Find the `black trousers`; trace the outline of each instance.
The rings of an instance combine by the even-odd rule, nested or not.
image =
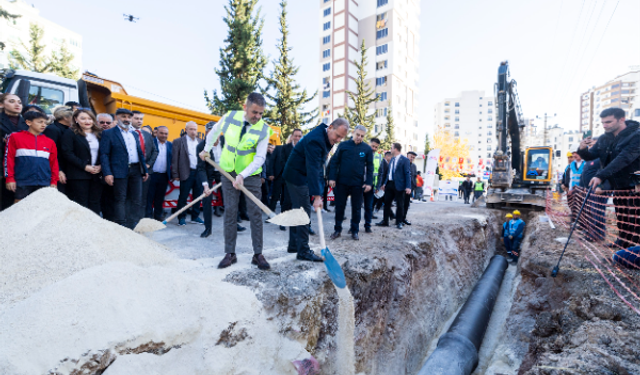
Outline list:
[[[99,215],[101,207],[101,201],[103,186],[101,179],[99,175],[93,175],[91,179],[85,179],[67,180],[67,189],[70,199],[84,207],[88,208]]]
[[[640,194],[636,193],[632,190],[625,189],[626,191],[617,192],[616,196],[613,200],[615,207],[617,222],[617,226],[619,230],[618,236],[622,247],[638,246],[640,242]]]
[[[334,194],[336,202],[335,223],[334,230],[338,232],[342,232],[342,224],[346,207],[347,198],[350,194],[351,197],[351,224],[350,228],[353,233],[359,233],[359,226],[361,219],[361,211],[363,199],[363,186],[349,186],[337,183],[334,189]]]
[[[162,220],[163,205],[167,188],[169,183],[169,177],[167,173],[152,173],[149,178],[149,190],[147,194],[145,217],[149,218],[153,218],[157,220]]]
[[[103,182],[103,186],[101,198],[101,211],[103,219],[111,221],[114,221],[115,213],[115,206],[114,187],[109,185]]]
[[[374,204],[375,198],[373,189],[366,193],[363,193],[364,203],[365,228],[371,228],[371,226],[373,215]]]
[[[269,201],[269,195],[270,191],[271,181],[266,180],[262,183],[261,190],[262,194],[261,201],[264,205],[269,206],[270,202]]]
[[[142,175],[140,170],[140,166],[136,163],[129,166],[128,178],[114,179],[113,191],[114,193],[114,216],[113,221],[118,224],[133,229],[139,219],[137,212],[137,208],[140,204],[142,189]]]
[[[284,197],[286,186],[283,177],[275,178],[272,184],[272,188],[270,201],[268,206],[271,210],[275,212],[276,208],[278,202],[280,202],[281,208],[281,212],[285,211],[284,208]]]
[[[202,193],[203,188],[197,177],[197,169],[191,169],[189,177],[185,180],[180,182],[180,190],[177,209],[180,210],[187,204],[187,200],[191,191],[192,193],[192,199],[199,197]],[[199,215],[200,212],[198,203],[189,210],[191,213],[192,219],[196,219]],[[187,212],[184,212],[177,217],[180,219],[186,218]]]
[[[404,211],[405,195],[407,195],[404,190],[398,190],[396,189],[394,181],[388,181],[385,188],[384,203],[385,206],[384,211],[384,222],[388,223],[390,218],[392,215],[392,206],[394,199],[396,203],[396,211],[395,215],[396,219],[396,224],[402,223],[404,219]]]
[[[4,210],[8,208],[14,204],[15,198],[15,193],[7,189],[6,188],[6,178],[0,178],[0,184],[3,186],[0,186],[0,211]],[[4,144],[0,143],[0,147]]]
[[[406,219],[407,214],[411,204],[411,195],[409,194],[405,194],[404,199],[404,210],[403,221],[407,220]]]
[[[464,203],[469,203],[469,202],[471,191],[465,191],[463,192],[464,196]]]
[[[327,197],[328,199],[328,194],[329,188],[328,183],[325,179],[325,184],[323,192],[323,207],[326,211],[328,202]]]
[[[299,226],[289,227],[289,238],[288,249],[296,250],[298,254],[302,254],[310,252],[309,241],[309,225],[303,225]],[[292,185],[288,183],[287,186],[291,203],[292,204],[291,208],[296,209],[302,207],[309,216],[311,215],[311,207],[309,189],[307,185],[298,186]]]

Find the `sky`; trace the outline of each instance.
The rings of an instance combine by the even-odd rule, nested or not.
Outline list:
[[[553,121],[568,130],[577,130],[579,126],[579,96],[593,86],[598,86],[640,64],[640,0],[449,0],[451,1],[421,1],[419,116],[419,122],[422,132],[433,132],[433,108],[436,103],[466,90],[484,90],[488,96],[492,94],[500,61],[509,60],[512,78],[516,80],[524,116],[531,118],[548,114],[557,114]],[[26,0],[39,8],[42,16],[81,34],[83,38],[83,69],[123,84],[129,94],[206,112],[203,91],[219,88],[215,72],[227,32],[226,24],[222,21],[226,0],[201,1],[185,0],[180,2],[163,0],[146,1]],[[315,0],[295,0],[288,3],[291,55],[299,67],[298,82],[312,92],[318,90],[320,81],[319,54],[319,2]],[[259,0],[264,19],[263,48],[270,61],[266,72],[273,71],[273,60],[277,58],[279,0]],[[123,13],[140,17],[137,23],[125,22]]]

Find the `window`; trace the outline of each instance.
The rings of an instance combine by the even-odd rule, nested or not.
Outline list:
[[[479,114],[482,115],[482,111],[479,111]]]
[[[488,131],[487,134],[487,136],[492,136],[492,132],[490,131]]]
[[[561,152],[560,150],[556,150],[555,153],[555,157],[561,157]]]
[[[445,104],[445,106],[449,106],[450,103],[449,102],[445,102],[444,106]]]
[[[494,105],[493,104],[492,100],[491,102],[490,100],[487,105],[490,106]]]
[[[455,117],[455,120],[456,122],[459,121],[459,117]]]
[[[383,92],[379,94],[379,101],[383,101],[387,100],[387,92]]]
[[[486,149],[488,151],[492,150],[491,149],[491,147],[489,144]]]
[[[620,84],[614,84],[616,85],[612,85],[611,88],[612,89],[619,87],[620,87]]]
[[[331,36],[330,35],[328,36],[323,37],[323,44],[325,44],[330,43],[331,39]]]
[[[325,17],[331,14],[331,7],[328,8],[323,11],[323,16],[325,16]]]
[[[323,71],[329,71],[330,69],[330,63],[327,63],[323,64]]]
[[[459,110],[457,108],[455,111],[455,114],[459,114]]]
[[[451,118],[449,116],[445,116],[444,118],[445,120],[449,120]]]
[[[324,104],[323,106],[322,104],[322,111],[325,112],[328,110],[329,110],[329,106],[328,104]]]
[[[323,58],[327,58],[330,57],[330,49],[326,49],[328,50],[324,50],[323,53]]]
[[[492,124],[488,124],[487,127],[487,129],[489,129],[493,128],[493,125]]]
[[[324,0],[324,3],[326,3],[330,1],[331,0]]]
[[[321,97],[325,98],[329,98],[330,96],[330,90],[325,90],[327,91],[323,91],[323,96]]]
[[[459,132],[457,131],[455,131],[454,134],[454,136],[458,137],[459,136]]]
[[[448,113],[451,111],[449,109],[444,109],[446,110],[443,112]]]
[[[376,17],[376,22],[377,20],[376,27],[378,28],[386,26],[387,12],[383,12],[385,13],[378,14]]]
[[[330,77],[324,77],[322,83],[323,81],[323,89],[329,89],[330,87]]]
[[[487,138],[487,143],[492,143],[492,139],[491,138]]]
[[[386,76],[384,77],[380,77],[376,78],[376,86],[385,86],[387,81],[387,77]]]
[[[384,54],[388,52],[388,44],[383,44],[385,45],[377,46],[376,49],[376,55],[380,55]]]
[[[490,114],[492,114],[492,109],[488,109],[487,113]]]
[[[487,120],[490,121],[492,121],[492,119],[493,121],[492,116],[488,116]]]
[[[386,117],[388,113],[388,108],[384,107],[386,108],[380,108],[376,110],[376,116],[374,117],[379,118]]]
[[[330,29],[331,22],[330,21],[323,24],[323,30],[327,30]]]
[[[457,123],[454,127],[454,129],[459,129],[460,127]]]
[[[388,60],[383,60],[385,61],[380,61],[376,63],[376,70],[381,70],[387,68]]]
[[[482,107],[482,103],[481,104],[480,102],[479,107]]]
[[[491,158],[491,154],[489,153],[487,153],[487,158]],[[490,148],[487,149],[490,151]]]
[[[569,142],[573,142],[573,137],[569,137],[568,140]]]
[[[455,106],[455,107],[459,107],[460,106],[458,101],[457,103],[456,101]]]
[[[51,110],[57,106],[64,104],[64,96],[63,91],[55,89],[44,87],[38,86],[32,83],[29,90],[28,99],[28,103],[37,105],[41,107],[47,114],[51,114]]]
[[[386,5],[388,2],[388,0],[377,0],[377,7],[380,7]]]
[[[376,39],[380,39],[388,36],[388,28],[383,28],[385,29],[377,30],[376,33]]]

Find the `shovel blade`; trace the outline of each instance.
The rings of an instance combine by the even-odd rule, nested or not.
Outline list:
[[[325,259],[324,263],[327,269],[327,272],[330,278],[335,285],[337,287],[342,289],[346,287],[346,281],[344,273],[341,267],[328,248],[326,248],[320,251]]]
[[[310,219],[306,212],[305,212],[303,208],[299,208],[286,211],[267,220],[269,222],[276,225],[287,227],[306,225],[310,224]]]
[[[153,219],[143,218],[139,222],[134,229],[134,232],[141,234],[153,232],[166,228],[164,224],[158,221]]]

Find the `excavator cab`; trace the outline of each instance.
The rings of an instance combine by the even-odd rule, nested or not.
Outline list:
[[[551,166],[552,164],[552,151],[551,147],[532,147],[525,150],[524,165],[523,181],[538,184],[542,183],[545,184],[550,182],[552,174]]]

